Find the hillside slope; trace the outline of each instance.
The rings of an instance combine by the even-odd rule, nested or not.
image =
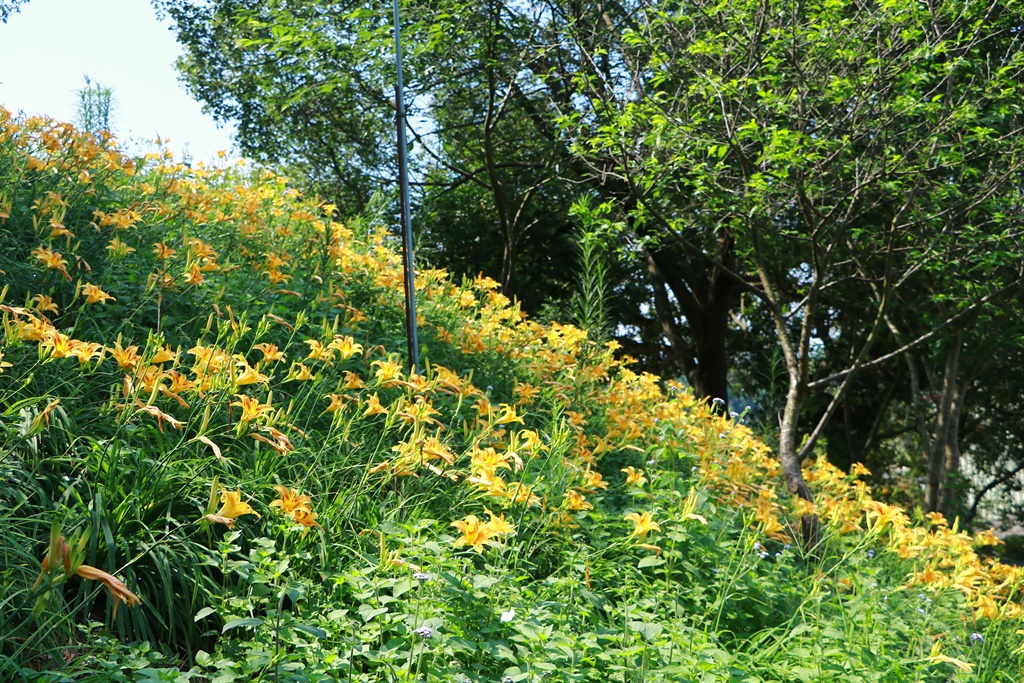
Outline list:
[[[443,271],[418,272],[424,371],[409,375],[403,365],[401,259],[379,215],[338,222],[333,208],[305,200],[274,175],[242,165],[185,167],[162,153],[130,160],[106,141],[46,119],[19,120],[0,109],[0,276],[3,280],[0,415],[0,680],[581,681],[1018,681],[1022,673],[1019,591],[1022,573],[983,554],[993,535],[970,536],[937,515],[913,524],[905,511],[874,500],[861,472],[846,474],[819,460],[806,466],[818,503],[813,510],[786,496],[770,451],[741,422],[716,414],[681,386],[642,374],[577,328],[531,322],[485,278],[455,284]],[[823,544],[806,555],[794,539],[793,525],[806,513],[822,519]]]

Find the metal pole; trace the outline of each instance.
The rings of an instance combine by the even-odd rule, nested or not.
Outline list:
[[[419,364],[418,336],[414,279],[414,272],[409,191],[407,165],[406,121],[404,95],[399,8],[399,0],[393,0],[395,49],[395,58],[397,77],[395,93],[397,121],[398,166],[400,190],[401,216],[400,220],[403,240],[404,286],[405,291],[407,346],[410,372],[416,372]]]

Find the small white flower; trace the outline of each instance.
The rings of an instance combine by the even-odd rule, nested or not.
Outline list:
[[[500,622],[505,623],[511,622],[515,618],[516,614],[515,609],[511,609],[502,612],[500,616]]]

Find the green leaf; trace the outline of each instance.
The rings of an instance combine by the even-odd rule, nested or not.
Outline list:
[[[292,626],[296,629],[314,637],[320,639],[326,638],[328,636],[328,632],[324,629],[304,624],[293,624]]]
[[[665,560],[655,555],[653,555],[642,558],[637,565],[640,569],[651,567],[656,567],[665,564]]]
[[[263,623],[261,619],[253,618],[244,618],[240,619],[235,619],[227,622],[222,629],[222,634],[239,627],[258,626]]]
[[[216,613],[215,609],[211,607],[204,607],[196,613],[194,617],[194,621],[197,622],[205,617]]]

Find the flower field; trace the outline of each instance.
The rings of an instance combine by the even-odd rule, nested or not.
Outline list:
[[[0,681],[18,681],[702,681],[1020,681],[1023,676],[1021,569],[1000,563],[992,532],[970,535],[939,515],[925,517],[873,500],[866,469],[845,474],[821,459],[805,466],[817,505],[789,499],[770,450],[736,417],[723,416],[678,384],[631,371],[629,361],[574,327],[531,322],[485,278],[458,283],[437,269],[418,272],[423,368],[412,374],[405,365],[401,258],[383,215],[340,220],[334,207],[302,198],[282,179],[243,164],[185,167],[163,152],[128,159],[109,141],[46,119],[19,119],[0,109],[0,272],[3,331],[0,368]],[[821,544],[805,549],[796,530],[808,514],[821,520]]]

